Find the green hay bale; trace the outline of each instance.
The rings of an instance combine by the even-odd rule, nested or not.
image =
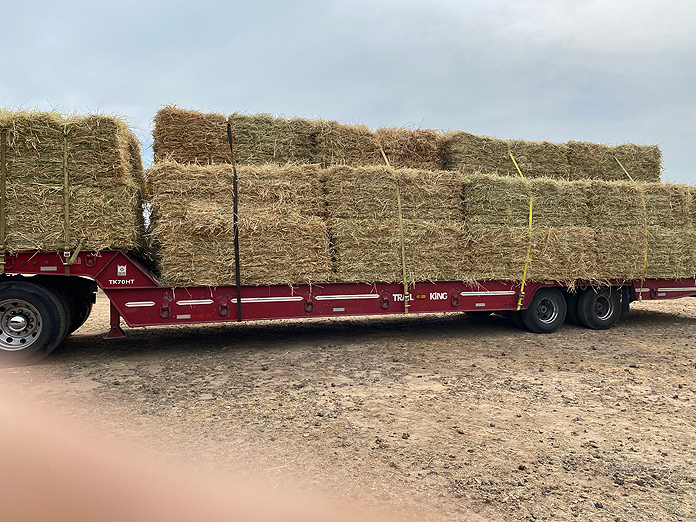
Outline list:
[[[655,183],[646,183],[641,185],[645,201],[647,213],[647,223],[651,226],[657,226],[674,229],[691,227],[693,223],[690,210],[689,195],[688,187],[684,185]]]
[[[316,153],[316,162],[325,167],[337,165],[347,165],[355,167],[383,165],[384,161],[381,155],[378,141],[375,135],[366,125],[344,125],[334,121],[316,120],[315,127],[317,144]]]
[[[536,142],[520,140],[508,140],[507,144],[523,175],[528,178],[544,177],[558,179],[570,179],[570,168],[567,160],[568,148],[565,144],[561,144],[546,142]],[[509,157],[509,152],[507,155],[510,163],[505,172],[511,175],[518,174],[517,170]],[[504,158],[501,158],[501,163],[505,166]]]
[[[567,145],[571,179],[600,179],[610,181],[616,181],[629,180],[615,159],[618,159],[634,181],[653,182],[659,182],[661,177],[662,163],[661,153],[658,146],[644,146],[632,144],[625,144],[614,146],[584,142],[569,141]]]
[[[389,127],[381,127],[376,130],[375,135],[378,143],[383,149],[388,158],[391,165],[395,168],[409,168],[423,170],[442,170],[444,149],[442,135],[438,131],[427,129],[413,129]]]
[[[532,247],[527,275],[527,279],[533,281],[553,280],[570,282],[580,279],[591,279],[595,268],[595,234],[592,229],[585,227],[536,228],[532,234]],[[469,274],[468,279],[472,281],[483,280],[498,280],[517,281],[522,280],[529,241],[529,229],[522,227],[476,225],[467,225],[467,238],[462,252]]]
[[[366,167],[354,168],[346,166],[338,166],[327,170],[326,177],[326,195],[328,216],[332,218],[355,218],[390,219],[398,217],[397,192],[397,183],[400,188],[402,205],[402,216],[407,219],[461,219],[461,174],[454,172],[405,169],[392,170],[386,167]]]
[[[248,115],[236,113],[230,116],[228,120],[234,130],[235,161],[240,164],[248,164],[261,165],[268,163],[281,165],[287,163],[314,163],[317,137],[313,122],[299,118],[288,119],[267,114]]]
[[[64,180],[63,163],[66,146],[69,184],[69,248],[76,248],[79,243],[83,250],[124,249],[141,251],[144,247],[144,220],[142,214],[142,200],[144,178],[137,139],[123,120],[103,115],[62,115],[56,112],[47,112],[1,109],[0,114],[0,130],[7,135],[7,164],[6,201],[7,223],[6,248],[12,252],[31,250],[63,250],[65,246]]]
[[[169,160],[181,163],[188,163],[205,165],[210,164],[231,163],[231,156],[227,133],[227,119],[224,115],[212,112],[206,113],[178,108],[172,104],[159,109],[154,119],[153,141],[154,162]]]
[[[335,281],[356,282],[402,282],[401,244],[398,219],[333,219],[329,222],[334,249],[335,271],[334,275]],[[407,282],[450,280],[462,280],[466,275],[462,268],[460,249],[464,236],[464,227],[459,221],[430,220],[403,220]]]
[[[514,167],[508,155],[508,144],[504,140],[483,136],[479,136],[461,131],[447,132],[443,138],[444,146],[444,168],[450,170],[459,170],[464,172],[501,173],[509,173]]]
[[[638,280],[642,277],[645,257],[645,228],[622,228],[596,230],[597,254],[597,270],[594,279],[601,280],[617,279],[622,280]],[[687,229],[679,230],[654,226],[647,228],[648,238],[648,258],[646,278],[669,279],[693,278],[696,273],[696,267],[693,248],[696,243],[696,231]]]

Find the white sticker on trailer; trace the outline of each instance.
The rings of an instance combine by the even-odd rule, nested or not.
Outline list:
[[[44,272],[48,272],[57,271],[57,267],[55,266],[41,266],[40,269],[40,271]]]
[[[176,319],[191,319],[191,314],[181,314],[176,316]]]
[[[344,312],[345,310],[345,308],[341,307],[337,308],[333,308],[333,311],[336,312]]]

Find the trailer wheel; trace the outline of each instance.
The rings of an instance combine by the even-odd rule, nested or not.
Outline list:
[[[86,322],[90,315],[93,308],[93,303],[89,298],[85,299],[76,299],[73,308],[72,319],[67,331],[67,335],[71,334],[82,326]]]
[[[566,323],[575,325],[582,326],[579,316],[578,304],[579,300],[580,292],[566,292],[565,295],[567,308],[566,317]]]
[[[622,308],[620,290],[613,288],[603,288],[599,289],[589,288],[580,295],[578,306],[580,319],[583,325],[592,329],[599,330],[611,328],[620,318]]]
[[[567,308],[565,299],[563,295],[559,290],[552,288],[545,288],[537,291],[534,296],[528,308],[521,311],[521,316],[525,326],[530,330],[537,333],[551,333],[555,331],[562,325],[565,320]]]
[[[67,331],[66,313],[61,299],[51,290],[36,284],[21,281],[11,281],[0,284],[0,363],[12,365],[30,364],[39,360],[56,348],[63,340]]]

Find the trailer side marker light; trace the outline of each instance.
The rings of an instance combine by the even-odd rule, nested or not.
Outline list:
[[[418,294],[414,297],[416,297],[416,299],[426,299],[427,296],[424,294]]]

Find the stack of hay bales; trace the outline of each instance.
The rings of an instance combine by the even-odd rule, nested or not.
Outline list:
[[[566,144],[517,140],[504,140],[457,131],[448,133],[444,139],[444,165],[446,169],[471,173],[475,172],[517,176],[518,173],[510,156],[511,151],[525,177],[547,177],[566,180],[599,179],[616,181],[628,179],[616,160],[617,158],[635,181],[659,182],[661,178],[661,154],[658,146],[643,146],[632,144],[610,146],[592,143],[570,141]]]
[[[56,112],[16,111],[1,109],[0,114],[0,131],[6,135],[6,207],[7,223],[6,247],[8,251],[47,250],[65,250],[67,236],[69,249],[96,250],[111,249],[140,250],[144,244],[144,222],[142,208],[144,178],[138,140],[123,119],[103,115],[65,116]],[[64,155],[67,151],[68,181],[68,230],[65,226]]]
[[[332,237],[335,260],[334,276],[336,281],[357,282],[402,281],[401,239],[397,199],[397,185],[401,196],[406,265],[406,277],[409,282],[464,279],[466,275],[463,271],[459,249],[464,238],[464,229],[461,217],[461,174],[442,171],[420,171],[409,169],[394,170],[387,167],[354,167],[340,166],[329,169],[326,176],[327,220]]]
[[[603,181],[599,180],[565,181],[545,178],[527,179],[477,174],[468,176],[463,183],[464,217],[467,225],[468,239],[465,258],[470,262],[470,277],[475,280],[495,279],[504,280],[521,280],[529,239],[529,195],[533,196],[532,246],[528,276],[532,280],[633,280],[642,278],[647,233],[648,259],[646,277],[671,279],[692,278],[696,273],[696,259],[693,252],[696,241],[688,187],[681,185]]]
[[[329,280],[331,276],[331,257],[327,230],[323,218],[325,207],[318,166],[256,166],[238,166],[239,190],[239,228],[241,285],[264,285],[306,283]],[[169,285],[236,285],[234,251],[233,204],[233,168],[228,165],[203,166],[185,165],[174,162],[162,162],[148,171],[153,194],[153,238],[159,249],[161,281]]]
[[[326,168],[335,165],[364,166],[384,166],[380,146],[387,153],[393,166],[429,170],[439,170],[443,168],[444,143],[440,132],[434,130],[386,127],[373,131],[365,125],[344,125],[334,121],[277,117],[267,114],[250,115],[235,113],[228,117],[215,113],[203,113],[166,106],[159,110],[154,119],[154,150],[156,162],[167,160],[202,165],[232,163],[226,131],[227,122],[231,123],[236,163],[258,165],[270,164],[283,165],[287,163],[306,164],[317,163]]]

